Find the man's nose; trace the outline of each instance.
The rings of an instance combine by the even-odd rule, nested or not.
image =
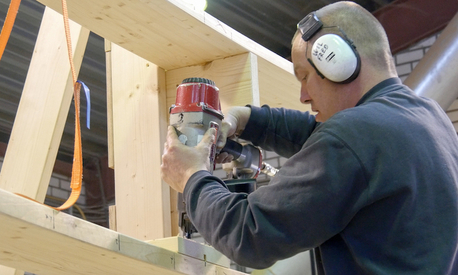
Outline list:
[[[311,99],[311,97],[309,95],[307,89],[303,86],[305,85],[301,85],[301,92],[300,99],[301,103],[306,104],[310,103]]]

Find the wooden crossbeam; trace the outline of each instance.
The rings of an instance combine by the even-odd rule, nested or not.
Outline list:
[[[172,275],[176,274],[205,275],[239,275],[243,273],[156,246],[102,227],[26,199],[4,190],[0,189],[0,238],[2,244],[0,248],[0,264],[38,274],[54,275],[123,274],[145,274]]]
[[[76,22],[107,39],[167,70],[205,63],[214,60],[247,52],[251,52],[265,59],[270,60],[286,70],[292,71],[291,63],[244,36],[205,12],[193,10],[176,0],[132,1],[120,1],[102,0],[97,1],[87,0],[67,0],[70,18]],[[61,0],[37,0],[45,5],[61,13]]]
[[[243,106],[247,104],[258,106],[266,104],[272,107],[285,107],[303,110],[310,110],[310,106],[301,104],[299,100],[299,96],[300,84],[293,75],[286,71],[280,70],[271,63],[260,57],[252,53],[246,53],[217,60],[203,64],[166,71],[167,95],[167,106],[171,106],[175,102],[176,94],[176,88],[184,78],[191,77],[203,77],[213,80],[220,91],[219,95],[223,112],[232,106]]]
[[[235,56],[251,53],[251,58],[248,62],[257,66],[252,72],[260,75],[254,84],[257,88],[259,95],[254,95],[260,99],[256,102],[246,101],[242,105],[249,103],[260,104],[269,104],[274,107],[285,106],[296,109],[309,110],[299,102],[299,84],[294,77],[293,68],[291,62],[281,57],[234,30],[205,12],[192,10],[188,7],[175,0],[135,1],[114,2],[109,0],[67,0],[70,18],[99,35],[168,71],[190,67],[206,67],[210,64]],[[60,11],[61,0],[37,0],[49,7]],[[231,85],[240,84],[236,82]]]

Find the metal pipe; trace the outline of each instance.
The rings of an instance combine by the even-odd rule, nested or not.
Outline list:
[[[404,82],[408,86],[418,95],[428,97],[436,100],[443,109],[446,111],[458,96],[458,19],[458,14],[456,14],[440,35],[435,43],[431,47],[412,72]]]

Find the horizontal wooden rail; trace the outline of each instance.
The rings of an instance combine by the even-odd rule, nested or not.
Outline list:
[[[172,251],[135,239],[56,210],[0,189],[0,239],[2,244],[0,250],[0,264],[38,274],[57,275],[74,274],[158,274],[162,275],[183,274],[239,275],[244,274],[240,272]]]

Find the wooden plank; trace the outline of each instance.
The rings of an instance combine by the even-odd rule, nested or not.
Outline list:
[[[175,0],[139,1],[129,1],[120,3],[107,0],[96,1],[86,0],[69,0],[70,17],[79,22],[101,36],[154,63],[168,72],[177,69],[189,70],[199,68],[192,76],[203,76],[196,72],[205,72],[206,68],[217,65],[221,60],[229,59],[235,56],[244,56],[252,60],[246,60],[243,68],[250,68],[246,73],[237,72],[238,76],[256,77],[259,82],[242,78],[240,83],[234,78],[230,82],[232,86],[238,85],[235,99],[225,98],[226,91],[225,82],[217,81],[217,86],[221,89],[223,107],[250,103],[255,105],[270,104],[274,107],[285,107],[302,110],[310,110],[299,102],[299,84],[295,78],[291,62],[277,55],[251,40],[204,12],[192,10]],[[59,0],[38,0],[44,4],[59,10],[61,5]],[[174,100],[172,84],[168,81],[168,94],[167,107]],[[177,73],[173,83],[179,83],[187,74]],[[257,92],[253,95],[244,93],[244,85],[248,85],[251,92]],[[253,71],[252,65],[259,67]],[[254,55],[248,56],[248,52]]]
[[[208,245],[203,244],[196,241],[176,236],[177,237],[172,237],[153,240],[145,242],[152,244],[156,246],[161,247],[174,252],[193,257],[194,258],[214,264],[229,268],[231,261],[225,256],[214,248]]]
[[[257,60],[259,83],[260,106],[266,104],[272,107],[281,107],[300,110],[303,111],[311,111],[311,104],[302,104],[300,101],[300,82],[295,78],[294,74],[290,74],[289,72],[278,70],[275,65],[263,59],[258,57]]]
[[[273,107],[286,107],[305,111],[310,109],[309,105],[301,104],[299,99],[300,91],[300,84],[293,75],[286,71],[278,70],[275,65],[251,53],[245,53],[239,55],[217,60],[204,64],[166,71],[167,93],[167,106],[169,107],[175,103],[176,93],[176,87],[181,83],[184,78],[191,77],[203,77],[213,80],[220,91],[220,99],[223,112],[232,106],[243,106],[247,104],[252,104],[256,106],[267,104]]]
[[[109,215],[109,229],[116,231],[117,231],[116,220],[116,205],[110,205],[108,209]]]
[[[0,266],[0,274],[5,275],[23,275],[24,273],[24,271],[18,270],[17,269],[5,266]]]
[[[257,80],[252,78],[251,62],[249,53],[212,61],[202,65],[191,66],[178,69],[172,70],[166,72],[167,93],[167,106],[169,107],[175,103],[177,86],[181,83],[183,79],[190,77],[201,77],[213,80],[220,91],[219,93],[222,109],[223,111],[232,106],[249,104],[253,104],[253,87],[252,82]]]
[[[112,92],[112,74],[111,67],[112,69],[111,60],[111,42],[105,39],[104,47],[105,49],[106,71],[106,86],[107,108],[107,136],[108,158],[108,167],[114,170],[114,159],[113,136],[113,115]]]
[[[193,10],[178,0],[132,1],[121,1],[101,0],[97,1],[87,0],[67,0],[70,18],[103,37],[142,57],[167,70],[205,63],[214,60],[247,52],[251,52],[277,65],[278,67],[293,73],[292,67],[290,62],[272,52],[244,36],[205,12]],[[57,11],[61,12],[61,0],[38,0],[43,4]]]
[[[245,273],[239,272],[164,249],[116,232],[58,211],[16,195],[7,191],[0,189],[0,240],[1,244],[0,253],[0,264],[24,270],[37,274],[56,275],[121,274],[144,274],[173,275],[177,274],[216,275],[240,275]]]
[[[178,236],[180,233],[180,229],[178,224],[179,220],[178,201],[178,192],[171,188],[170,189],[170,200],[171,230],[171,235],[174,236]]]
[[[46,9],[43,18],[22,94],[2,168],[0,176],[0,187],[7,190],[20,193],[40,201],[44,200],[66,120],[73,94],[73,86],[69,63],[62,16],[51,9]],[[87,29],[83,28],[74,22],[70,22],[73,48],[73,56],[76,72],[80,68],[89,33]]]
[[[144,59],[118,46],[113,44],[111,51],[111,59],[113,77],[112,82],[113,104],[113,131],[115,175],[116,223],[118,232],[132,236],[142,240],[149,240],[171,236],[170,201],[170,187],[161,180],[160,173],[161,158],[167,125],[165,118],[167,114],[164,70]]]

